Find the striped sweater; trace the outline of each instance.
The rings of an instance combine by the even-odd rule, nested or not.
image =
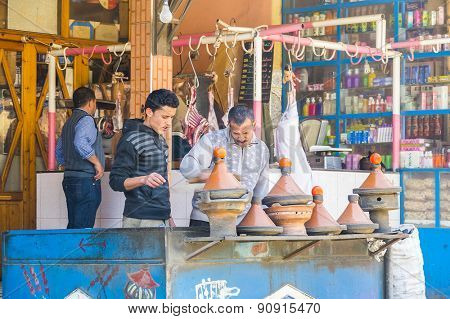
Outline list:
[[[124,183],[127,178],[148,175],[154,172],[158,173],[168,181],[167,163],[168,157],[168,147],[163,137],[147,126],[140,120],[128,120],[124,122],[123,133],[118,145],[116,155],[110,176],[110,185],[113,190],[124,192],[126,198],[124,212],[125,217],[140,219],[165,220],[169,218],[171,210],[170,207],[168,182],[156,188],[151,188],[148,186],[139,187],[130,191],[126,191],[124,187]]]

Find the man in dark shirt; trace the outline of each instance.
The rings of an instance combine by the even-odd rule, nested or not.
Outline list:
[[[68,211],[68,229],[77,228],[92,228],[95,223],[96,213],[101,201],[101,189],[100,180],[103,176],[105,159],[102,144],[102,139],[93,117],[96,111],[96,101],[94,92],[90,89],[85,87],[81,87],[73,92],[74,109],[71,116],[63,127],[61,136],[58,140],[56,151],[56,156],[58,163],[64,166],[64,173],[63,188],[65,193]]]
[[[116,155],[110,176],[110,185],[113,190],[124,192],[126,198],[124,211],[123,228],[146,227],[155,227],[168,226],[171,219],[171,211],[169,198],[168,175],[167,167],[168,159],[168,147],[162,135],[171,128],[172,119],[175,115],[179,103],[175,94],[171,90],[159,89],[151,93],[147,98],[145,105],[145,120],[129,120],[125,121],[121,138],[118,145]]]

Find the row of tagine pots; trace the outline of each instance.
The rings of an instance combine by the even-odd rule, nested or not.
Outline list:
[[[379,228],[378,224],[373,222],[364,212],[358,203],[360,199],[359,195],[353,194],[348,196],[349,204],[337,220],[332,217],[323,204],[323,191],[321,187],[317,186],[312,189],[312,195],[305,194],[290,175],[291,163],[287,158],[281,159],[279,163],[282,175],[266,197],[262,199],[251,197],[251,193],[241,185],[239,181],[228,171],[225,161],[226,153],[224,149],[220,148],[214,151],[216,162],[213,170],[203,189],[197,192],[200,199],[199,208],[208,216],[210,224],[210,237],[236,236],[237,234],[256,235],[287,235],[296,236],[319,235],[336,235],[341,233],[362,234],[372,233]],[[237,218],[251,201],[251,206],[247,214],[237,227],[235,226]],[[263,210],[262,205],[268,207]]]

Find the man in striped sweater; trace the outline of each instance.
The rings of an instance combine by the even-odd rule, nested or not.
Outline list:
[[[171,210],[169,198],[168,175],[168,147],[163,135],[171,126],[172,119],[175,115],[179,103],[177,97],[172,91],[161,89],[152,92],[147,98],[145,105],[145,121],[135,119],[125,121],[121,138],[118,145],[116,155],[110,176],[110,185],[114,191],[124,192],[126,198],[123,216],[123,228],[168,226],[171,221]]]

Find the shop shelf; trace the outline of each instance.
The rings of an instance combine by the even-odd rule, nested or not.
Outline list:
[[[401,114],[403,116],[416,116],[435,115],[441,115],[450,114],[450,109],[444,109],[440,110],[416,110],[402,111]]]
[[[301,116],[303,115],[299,116],[300,120],[311,119],[321,119],[332,120],[336,120],[337,116],[335,115],[328,115],[312,116]]]
[[[393,4],[394,1],[390,0],[373,0],[371,1],[367,1],[349,2],[343,2],[341,5],[342,8],[347,8],[358,7],[375,5],[384,4]]]
[[[367,87],[350,88],[343,88],[340,90],[357,91],[373,91],[385,89],[392,89],[392,86],[378,86],[374,87]]]
[[[392,112],[383,112],[379,113],[370,113],[350,114],[341,114],[340,117],[342,119],[360,119],[373,118],[386,117],[390,117],[392,116]]]
[[[442,51],[437,53],[431,52],[424,52],[422,53],[418,52],[414,52],[414,60],[418,59],[437,58],[442,57],[446,57],[450,56],[450,51]],[[410,61],[406,60],[404,60],[408,63]]]
[[[299,8],[293,8],[285,9],[284,12],[286,14],[292,14],[301,13],[318,11],[331,10],[335,10],[339,8],[339,5],[337,4],[330,4],[326,5],[322,5],[314,6]]]
[[[402,172],[437,172],[435,171],[448,173],[450,172],[450,168],[400,168],[399,170]]]
[[[330,61],[307,61],[293,62],[292,64],[293,68],[297,68],[302,67],[300,68],[319,66],[335,66],[339,63],[338,62],[337,60],[332,60]]]
[[[346,146],[388,146],[392,144],[392,140],[391,142],[387,142],[373,143],[367,143],[351,144],[341,144],[339,145]]]

